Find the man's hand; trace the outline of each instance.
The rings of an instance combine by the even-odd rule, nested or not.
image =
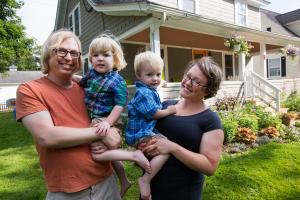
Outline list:
[[[104,152],[108,149],[101,140],[97,140],[99,141],[96,141],[92,143],[91,143],[90,147],[91,149],[91,153],[94,154],[100,154]]]
[[[107,136],[101,137],[102,140],[101,141],[110,149],[114,149],[118,148],[121,144],[122,140],[120,133],[120,130],[114,127],[111,127],[108,131],[106,135]]]

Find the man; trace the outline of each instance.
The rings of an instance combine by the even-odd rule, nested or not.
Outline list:
[[[117,148],[122,140],[117,129],[112,128],[105,134],[96,135],[97,128],[90,127],[90,120],[84,104],[84,92],[77,83],[72,81],[72,75],[82,68],[81,47],[80,42],[76,35],[69,31],[58,31],[51,34],[46,41],[43,47],[42,58],[43,72],[47,75],[39,79],[20,85],[17,92],[17,120],[22,122],[32,135],[36,145],[48,190],[46,199],[62,199],[66,200],[71,199],[121,199],[119,195],[116,181],[112,173],[112,168],[110,162],[105,162],[97,163],[92,160],[91,151],[101,153],[103,149],[98,150],[96,145],[90,145],[91,142],[100,140],[112,148]]]

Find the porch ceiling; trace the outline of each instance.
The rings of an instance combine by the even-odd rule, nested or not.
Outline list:
[[[224,46],[224,38],[222,37],[200,33],[166,27],[160,26],[160,41],[162,45],[176,46],[181,47],[195,48],[221,51],[228,51],[228,48]],[[150,36],[149,38],[150,30],[146,29],[126,39],[126,41],[136,42],[149,43],[150,41]],[[254,47],[251,52],[259,52],[259,43],[251,42]],[[278,46],[267,45],[267,50],[271,49],[278,48]]]

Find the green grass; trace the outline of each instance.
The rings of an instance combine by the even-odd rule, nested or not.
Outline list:
[[[300,147],[299,143],[282,144],[274,143],[270,143],[242,155],[224,156],[217,172],[215,175],[206,179],[206,185],[204,191],[204,199],[207,200],[223,199],[238,200],[272,200],[276,199],[287,200],[293,200],[300,199]]]
[[[300,147],[299,143],[280,144],[278,143],[271,143],[260,147],[247,153],[232,155],[223,155],[219,168],[214,176],[206,178],[203,200],[271,200],[275,199],[280,200],[300,200]],[[45,198],[46,190],[41,170],[38,163],[38,157],[33,144],[31,136],[22,125],[21,123],[16,123],[12,118],[12,113],[0,113],[0,200],[14,200],[18,199],[27,200],[41,200]],[[126,195],[125,200],[134,200],[138,199],[138,194],[137,179],[140,175],[141,171],[130,163],[126,162],[126,170],[130,179],[135,184],[129,190]]]

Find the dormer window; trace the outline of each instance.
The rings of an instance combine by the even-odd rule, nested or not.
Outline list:
[[[245,0],[235,0],[235,24],[245,26],[247,25],[247,5]]]
[[[178,0],[178,8],[185,11],[193,13],[195,13],[195,0]]]
[[[81,34],[80,16],[80,9],[79,2],[75,7],[70,13],[68,19],[69,27],[70,31],[74,32],[77,36],[80,36]]]

